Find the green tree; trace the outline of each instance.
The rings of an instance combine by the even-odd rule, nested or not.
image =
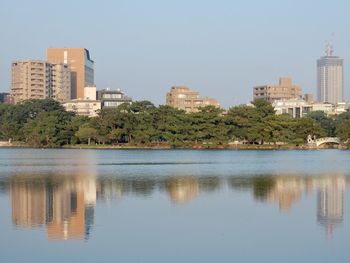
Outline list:
[[[83,125],[78,128],[80,129],[76,132],[75,136],[80,139],[79,140],[83,142],[87,142],[89,146],[91,144],[91,140],[94,140],[96,143],[98,136],[98,131],[94,128],[90,127],[89,124],[83,124]]]
[[[336,135],[343,141],[348,141],[350,138],[350,120],[343,120],[338,126],[336,130]]]
[[[311,112],[306,116],[314,120],[318,123],[319,123],[322,128],[325,132],[327,136],[331,137],[335,136],[335,128],[336,130],[335,120],[332,118],[327,116],[324,112],[320,111],[313,111],[315,112]]]
[[[67,140],[67,131],[68,125],[70,121],[71,116],[64,112],[59,112],[42,112],[38,113],[34,119],[31,119],[25,124],[23,129],[28,143],[34,146],[43,146],[54,147],[63,145]]]

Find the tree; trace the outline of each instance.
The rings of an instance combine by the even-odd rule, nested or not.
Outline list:
[[[54,147],[63,145],[67,138],[67,128],[71,117],[69,113],[63,112],[59,112],[42,112],[38,113],[34,119],[31,119],[25,124],[23,129],[28,143],[34,146],[43,146]]]
[[[252,103],[258,111],[262,118],[264,118],[268,116],[274,115],[275,113],[274,107],[273,107],[271,103],[268,102],[263,99],[257,99],[252,102]]]
[[[327,116],[324,112],[320,111],[313,111],[315,112],[311,112],[306,116],[314,120],[318,123],[319,123],[322,128],[326,133],[327,136],[331,137],[335,136],[335,130],[336,128],[334,119]]]
[[[88,145],[92,144],[91,143],[91,140],[95,140],[96,142],[98,135],[98,131],[94,128],[90,127],[89,124],[83,124],[83,125],[78,128],[80,129],[76,132],[75,136],[79,138],[80,141],[87,141]]]
[[[336,135],[343,141],[348,141],[350,138],[350,120],[345,120],[339,124],[336,130]]]
[[[303,117],[305,118],[296,119],[295,125],[294,125],[293,129],[295,133],[294,142],[297,143],[305,142],[309,134],[310,135],[318,137],[322,137],[326,136],[326,132],[323,129],[319,123],[312,119],[307,117]]]

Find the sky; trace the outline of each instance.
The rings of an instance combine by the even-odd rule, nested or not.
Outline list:
[[[45,59],[47,47],[86,47],[90,52],[91,57],[95,62],[95,82],[97,89],[110,88],[119,88],[135,100],[149,100],[156,104],[165,104],[165,94],[173,85],[185,85],[200,92],[202,96],[215,97],[224,108],[252,101],[252,87],[256,85],[277,83],[280,76],[291,76],[294,82],[302,87],[303,93],[313,93],[316,97],[316,60],[324,54],[325,41],[333,37],[335,54],[344,59],[345,100],[350,100],[350,69],[346,66],[350,58],[350,0],[325,0],[247,0],[243,1],[221,0],[101,0],[97,1],[67,0],[54,1],[32,0],[0,0],[0,92],[10,91],[10,67],[12,61],[23,59]]]

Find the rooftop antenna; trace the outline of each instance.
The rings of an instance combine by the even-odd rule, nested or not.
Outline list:
[[[333,44],[331,40],[327,40],[326,42],[325,53],[327,57],[329,57],[333,56]]]
[[[333,34],[332,32],[331,37],[330,39],[326,41],[326,47],[325,52],[327,57],[332,57],[334,52],[333,40],[334,38],[334,32]]]

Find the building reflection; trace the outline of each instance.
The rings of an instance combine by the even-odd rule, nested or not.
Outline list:
[[[299,177],[290,177],[282,177],[276,178],[274,186],[267,194],[267,202],[275,202],[279,204],[280,210],[286,211],[291,209],[292,205],[300,200],[303,192],[307,188],[307,184],[305,184],[305,180]]]
[[[19,178],[12,181],[10,185],[11,198],[12,210],[12,220],[15,225],[19,227],[26,228],[30,228],[44,224],[45,224],[46,220],[46,210],[45,212],[46,204],[46,192],[45,183],[41,181],[32,181],[25,178]]]
[[[184,204],[192,201],[197,198],[203,193],[207,194],[221,190],[222,186],[227,183],[235,191],[251,191],[255,201],[275,204],[281,212],[291,211],[294,205],[312,192],[317,192],[317,222],[325,228],[327,238],[332,238],[333,230],[343,222],[344,212],[344,193],[346,186],[346,177],[342,175],[313,176],[292,176],[288,175],[270,176],[250,176],[228,178],[187,176],[157,177],[123,177],[113,176],[96,178],[93,171],[89,173],[82,171],[74,175],[61,175],[33,176],[19,175],[10,177],[9,181],[1,183],[3,189],[10,189],[13,224],[21,228],[29,228],[46,227],[48,240],[88,239],[94,223],[95,208],[97,199],[104,201],[119,200],[128,195],[147,197],[152,195],[155,191],[168,195],[171,202],[177,204]]]
[[[301,200],[303,194],[307,195],[314,190],[317,192],[317,220],[319,224],[325,227],[327,239],[331,239],[332,237],[334,228],[343,223],[344,191],[346,187],[346,177],[343,175],[334,175],[331,175],[315,177],[307,176],[303,177],[299,176],[287,176],[289,175],[257,177],[248,179],[236,178],[231,178],[229,181],[231,187],[237,190],[243,190],[252,189],[255,200],[272,203],[277,203],[281,211],[284,212],[290,210],[294,204]]]
[[[174,177],[176,178],[171,178],[167,180],[166,184],[166,188],[172,202],[177,203],[184,203],[188,202],[193,199],[198,195],[199,191],[199,185],[198,180],[197,178],[189,177]]]
[[[29,176],[15,176],[11,178],[10,186],[12,209],[12,221],[16,226],[26,228],[34,228],[46,225],[48,240],[88,239],[94,220],[94,209],[96,201],[96,181],[94,177],[88,176],[52,176],[45,178],[34,179]]]
[[[344,191],[346,184],[345,177],[339,176],[341,177],[333,177],[323,178],[318,182],[317,201],[317,219],[320,224],[325,227],[327,239],[332,239],[333,235],[333,231],[335,227],[342,224],[343,220],[344,208]]]

